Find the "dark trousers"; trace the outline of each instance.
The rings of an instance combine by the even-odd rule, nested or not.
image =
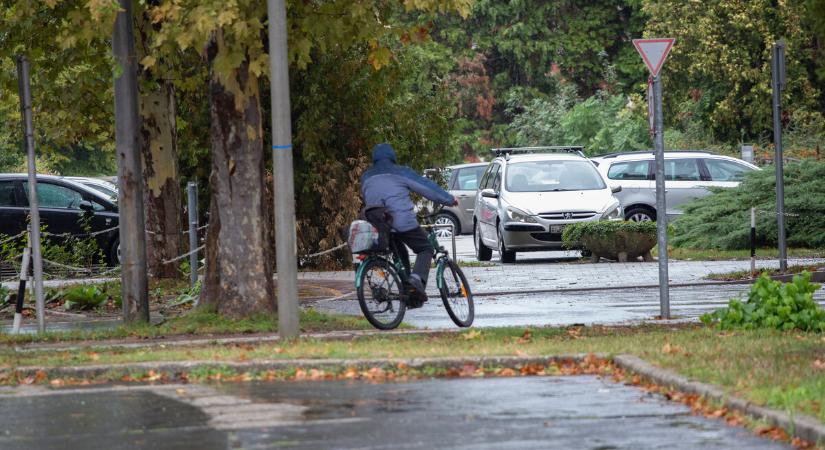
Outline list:
[[[404,232],[399,232],[393,233],[394,244],[408,272],[410,269],[409,254],[406,247],[410,247],[417,256],[415,265],[412,272],[416,274],[421,278],[422,282],[426,285],[431,263],[435,250],[429,241],[428,234],[420,227]]]

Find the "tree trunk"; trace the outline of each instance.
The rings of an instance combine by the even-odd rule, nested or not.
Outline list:
[[[144,194],[146,214],[147,246],[147,263],[150,274],[158,278],[176,278],[182,276],[178,269],[179,263],[164,264],[163,261],[173,258],[183,253],[182,237],[181,200],[177,155],[177,145],[175,91],[171,82],[161,80],[150,92],[143,92],[140,101],[142,120],[141,132],[142,136],[141,152],[143,162]]]
[[[266,226],[265,181],[260,98],[257,78],[248,71],[248,60],[228,76],[220,75],[213,67],[210,79],[210,108],[211,126],[210,130],[212,158],[210,217],[206,254],[206,276],[200,300],[204,307],[216,309],[221,315],[238,318],[261,312],[272,312],[276,311],[270,241],[271,233]],[[222,37],[219,33],[210,50],[212,60]]]

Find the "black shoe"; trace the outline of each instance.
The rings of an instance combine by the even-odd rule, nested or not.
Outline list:
[[[409,277],[408,283],[419,293],[422,294],[426,297],[426,289],[424,284],[420,278],[415,275]]]

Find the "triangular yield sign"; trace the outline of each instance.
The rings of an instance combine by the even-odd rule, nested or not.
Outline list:
[[[640,54],[645,64],[653,76],[657,76],[675,41],[675,38],[664,38],[660,39],[634,39],[633,43],[635,47]]]

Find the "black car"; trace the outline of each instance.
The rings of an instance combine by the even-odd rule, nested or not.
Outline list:
[[[41,221],[49,233],[58,235],[65,234],[80,236],[111,229],[103,233],[95,234],[94,238],[106,256],[110,265],[117,265],[119,261],[119,235],[117,227],[119,223],[118,205],[101,193],[79,183],[59,177],[43,175],[37,175],[37,195]],[[17,235],[26,229],[29,215],[28,188],[28,178],[26,174],[0,174],[0,235]],[[84,229],[85,221],[90,228]]]

